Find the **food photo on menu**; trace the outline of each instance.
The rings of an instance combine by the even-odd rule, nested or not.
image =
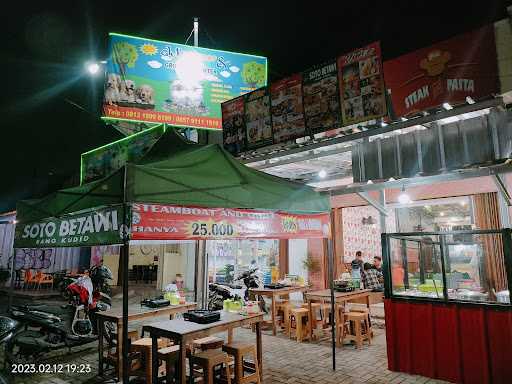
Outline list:
[[[301,79],[301,75],[295,75],[289,78],[284,79],[272,85],[271,90],[271,100],[272,126],[274,139],[274,143],[282,142],[296,139],[305,135],[305,126],[302,98]]]
[[[332,129],[341,126],[341,111],[338,90],[338,81],[336,63],[332,62],[304,73],[303,77],[304,111],[307,129],[310,134],[314,134]]]
[[[360,86],[361,91],[364,116],[371,116],[383,114],[382,96],[383,92],[381,78],[379,69],[380,65],[378,58],[374,56],[359,62],[360,66],[360,73],[361,77]]]
[[[245,134],[244,111],[244,101],[243,97],[238,97],[222,104],[223,134],[224,147],[231,153],[236,155],[245,150]]]
[[[247,95],[245,109],[246,132],[247,138],[247,146],[250,148],[254,148],[263,145],[272,141],[272,130],[270,112],[270,98],[265,88],[253,92]]]
[[[350,125],[368,119],[372,119],[382,116],[385,112],[385,101],[380,54],[380,44],[377,42],[349,53],[338,58],[338,66],[340,73],[342,105],[343,107],[343,125]]]

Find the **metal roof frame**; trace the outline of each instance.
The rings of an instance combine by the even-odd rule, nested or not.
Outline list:
[[[418,175],[417,177],[386,181],[340,187],[319,189],[321,191],[329,191],[332,196],[355,193],[357,194],[372,191],[377,191],[387,189],[400,189],[406,187],[411,187],[436,183],[460,180],[471,178],[498,175],[512,172],[512,162],[510,160],[502,164],[485,167],[463,169],[435,175]]]
[[[239,156],[241,162],[248,165],[254,163],[265,162],[260,165],[254,165],[258,170],[305,160],[330,155],[342,152],[351,151],[350,146],[346,146],[338,149],[326,150],[327,154],[316,153],[313,151],[330,146],[368,138],[379,135],[420,125],[434,123],[444,119],[472,112],[504,105],[501,97],[495,97],[472,104],[467,104],[456,106],[449,110],[441,109],[436,109],[413,118],[395,121],[383,126],[379,123],[365,126],[361,124],[360,128],[368,128],[367,130],[339,137],[316,140],[312,140],[301,143],[280,144],[266,147],[243,153]],[[279,158],[297,154],[309,152],[293,161],[289,159],[272,163],[271,159]]]

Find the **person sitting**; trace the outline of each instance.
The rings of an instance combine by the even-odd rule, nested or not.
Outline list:
[[[382,277],[382,273],[379,274],[378,270],[374,268],[373,264],[365,263],[363,267],[365,272],[362,275],[362,279],[365,289],[370,289],[377,292],[379,291],[383,291]]]
[[[375,269],[377,269],[381,274],[382,272],[382,258],[379,256],[374,256],[374,261],[373,265]]]

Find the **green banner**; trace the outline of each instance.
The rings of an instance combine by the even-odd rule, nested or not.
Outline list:
[[[121,168],[128,162],[135,162],[139,160],[146,154],[165,132],[166,128],[164,124],[161,124],[152,128],[84,153],[81,156],[80,184],[84,184],[107,176]]]
[[[123,224],[123,210],[122,206],[115,206],[97,210],[79,213],[59,218],[51,218],[31,223],[18,223],[16,226],[14,248],[63,247],[73,247],[99,245],[122,244]],[[129,223],[128,216],[128,207],[127,209],[127,219],[124,223]]]

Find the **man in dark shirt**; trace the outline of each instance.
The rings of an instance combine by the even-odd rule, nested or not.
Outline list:
[[[355,259],[351,261],[352,276],[353,278],[357,278],[361,277],[362,273],[363,265],[362,251],[357,251],[355,257]]]

